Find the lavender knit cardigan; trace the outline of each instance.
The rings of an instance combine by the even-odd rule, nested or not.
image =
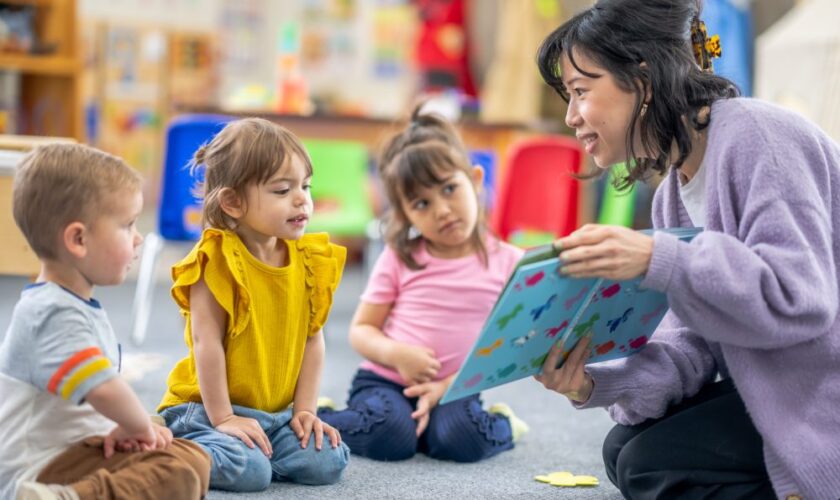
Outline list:
[[[656,234],[652,259],[642,286],[666,292],[672,308],[644,351],[628,358],[586,367],[596,383],[590,399],[579,407],[608,406],[612,419],[626,426],[663,415],[667,407],[691,396],[718,374],[732,378],[764,442],[764,462],[778,496],[798,493],[809,499],[840,499],[840,325],[838,297],[840,246],[840,147],[815,126],[796,114],[757,100],[738,98],[717,101],[713,106],[705,154],[707,215],[705,231],[688,244],[662,232]],[[690,220],[680,198],[678,178],[672,169],[654,196],[653,217],[654,227],[691,226]]]

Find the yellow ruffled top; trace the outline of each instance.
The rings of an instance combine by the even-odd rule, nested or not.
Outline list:
[[[231,404],[275,413],[285,408],[292,402],[307,338],[317,333],[325,325],[333,300],[333,295],[340,281],[346,258],[346,248],[330,243],[327,233],[308,234],[295,241],[286,241],[288,252],[288,265],[279,268],[268,265],[253,257],[235,232],[207,228],[191,252],[172,268],[173,285],[171,293],[186,320],[185,341],[189,349],[189,355],[178,362],[168,377],[168,388],[157,410],[188,402],[201,402],[193,348],[190,315],[190,286],[202,278],[227,315],[227,329],[223,342],[225,352],[227,378]]]

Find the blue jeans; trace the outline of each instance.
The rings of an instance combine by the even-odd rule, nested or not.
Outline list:
[[[316,450],[313,435],[305,449],[301,448],[299,440],[289,426],[292,415],[291,409],[272,414],[240,406],[233,406],[234,413],[239,416],[256,419],[272,444],[273,454],[271,458],[266,457],[258,447],[251,449],[240,439],[217,431],[210,422],[203,405],[198,403],[188,403],[164,409],[161,414],[175,437],[188,439],[200,445],[211,457],[210,488],[241,492],[253,492],[265,490],[272,481],[290,481],[303,484],[320,485],[335,483],[339,480],[348,462],[349,450],[343,442],[335,450],[325,435],[321,451]]]
[[[377,460],[391,461],[411,458],[418,451],[432,458],[462,462],[476,462],[514,447],[510,424],[506,417],[489,413],[483,410],[480,398],[476,395],[434,407],[431,412],[428,427],[420,437],[416,437],[416,421],[410,417],[416,406],[417,398],[406,398],[402,392],[404,387],[367,370],[358,370],[352,384],[346,410],[338,411],[319,409],[318,416],[341,432],[343,442],[347,443],[353,454]]]

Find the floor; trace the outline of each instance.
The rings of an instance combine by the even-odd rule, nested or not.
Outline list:
[[[426,498],[493,499],[619,499],[622,495],[608,482],[603,469],[600,446],[612,423],[605,412],[599,409],[579,411],[572,408],[565,398],[545,390],[534,380],[526,379],[486,392],[483,397],[486,403],[505,401],[530,425],[531,430],[513,450],[477,464],[460,464],[436,461],[420,455],[404,462],[384,463],[353,457],[341,482],[331,486],[317,487],[275,483],[264,493],[240,495],[212,491],[208,499],[248,498],[261,499],[282,496],[295,498],[422,499]],[[168,267],[189,248],[175,246],[164,251],[158,267],[153,312],[147,337],[141,346],[133,346],[128,339],[134,283],[131,279],[121,286],[98,290],[96,296],[103,304],[123,345],[123,373],[138,393],[147,409],[152,411],[160,399],[168,372],[174,363],[185,354],[182,319],[168,294]],[[327,328],[327,354],[321,393],[343,403],[351,379],[361,358],[350,348],[346,337],[349,322],[364,284],[364,273],[360,266],[348,267],[338,292]],[[563,470],[599,477],[600,485],[595,487],[559,488],[535,481],[533,476]],[[4,335],[13,306],[26,279],[0,276],[0,337]]]

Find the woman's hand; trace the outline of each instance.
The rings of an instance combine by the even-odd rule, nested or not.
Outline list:
[[[419,437],[425,430],[428,424],[431,410],[436,406],[446,391],[452,378],[450,377],[444,380],[413,385],[408,387],[403,390],[403,394],[407,397],[411,398],[418,397],[416,409],[410,416],[417,421],[416,435]]]
[[[544,363],[541,374],[535,376],[536,380],[542,383],[546,388],[562,394],[574,402],[586,402],[589,398],[594,387],[593,381],[590,375],[584,371],[584,365],[590,354],[590,344],[591,338],[588,334],[582,338],[571,352],[563,364],[558,369],[557,367],[563,355],[564,348],[562,344],[555,344],[551,349]]]
[[[339,432],[333,427],[319,419],[314,413],[306,410],[294,412],[290,422],[290,426],[300,440],[301,448],[306,448],[311,435],[314,433],[316,450],[321,450],[322,448],[324,433],[328,436],[332,448],[336,448],[341,441]]]
[[[560,274],[577,278],[598,277],[618,281],[630,279],[643,275],[647,272],[653,251],[654,241],[651,236],[623,227],[591,224],[587,224],[566,237],[557,240],[554,244],[560,251]]]

